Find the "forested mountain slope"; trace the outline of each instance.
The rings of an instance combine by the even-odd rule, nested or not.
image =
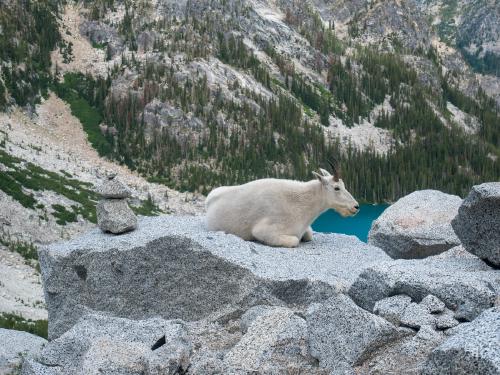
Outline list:
[[[58,59],[67,66],[74,62],[74,56],[85,56],[82,61],[98,53],[93,54],[86,51],[72,51],[72,47],[61,38],[62,32],[66,35],[77,29],[79,25],[61,25],[62,3],[57,1],[1,1],[0,6],[0,107],[0,252],[6,248],[21,254],[30,265],[37,256],[34,244],[51,242],[71,237],[86,230],[95,223],[95,207],[98,197],[94,190],[110,171],[118,172],[120,176],[134,191],[131,203],[137,214],[150,215],[162,212],[196,213],[201,210],[203,202],[190,193],[181,194],[162,185],[151,183],[126,167],[101,157],[88,141],[93,141],[92,130],[101,123],[99,113],[83,101],[64,101],[56,95],[55,73]],[[89,44],[89,50],[94,48],[82,37],[78,46]]]
[[[312,170],[333,156],[341,160],[347,186],[359,199],[372,202],[393,200],[416,189],[435,188],[462,195],[475,183],[500,178],[500,123],[498,107],[498,33],[487,25],[497,25],[498,1],[475,1],[464,7],[461,3],[428,0],[382,1],[207,0],[195,1],[146,0],[40,1],[2,4],[2,51],[12,51],[2,55],[2,108],[32,105],[48,96],[48,89],[71,106],[72,113],[80,119],[91,143],[100,155],[123,164],[150,180],[176,189],[204,193],[218,185],[239,183],[267,176],[308,179]],[[26,36],[12,14],[21,11],[28,15]],[[36,31],[39,24],[48,25],[49,38]]]

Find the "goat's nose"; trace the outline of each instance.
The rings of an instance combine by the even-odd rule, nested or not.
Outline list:
[[[357,210],[359,210],[359,205],[356,205],[353,207]]]

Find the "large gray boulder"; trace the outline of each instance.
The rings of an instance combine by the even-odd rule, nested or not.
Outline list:
[[[323,303],[314,304],[308,309],[306,317],[309,333],[309,342],[312,355],[320,360],[320,366],[333,370],[339,367],[358,366],[379,348],[409,334],[408,330],[398,328],[386,320],[359,307],[347,296],[340,294],[329,299]]]
[[[89,314],[82,318],[73,328],[57,339],[49,343],[41,352],[38,359],[26,361],[23,367],[22,375],[43,375],[47,374],[70,375],[93,375],[104,374],[137,375],[147,374],[152,375],[172,375],[181,373],[188,368],[192,348],[184,323],[180,321],[166,321],[159,318],[135,321],[122,318],[110,317],[97,314]]]
[[[430,294],[445,303],[446,307],[453,311],[456,319],[470,321],[477,317],[481,312],[493,306],[500,291],[500,272],[494,270],[478,258],[471,256],[441,256],[444,254],[420,260],[399,260],[377,264],[363,271],[357,280],[351,286],[349,294],[357,304],[372,312],[376,303],[385,298],[400,294],[404,294],[410,296],[414,302],[419,302]],[[450,250],[450,252],[460,254],[457,250]]]
[[[424,190],[414,192],[400,199],[385,210],[382,214],[373,224],[369,234],[368,243],[381,248],[394,259],[405,259],[422,258],[441,253],[461,243],[451,227],[451,221],[456,215],[462,201],[460,197],[443,193],[435,190]]]
[[[496,268],[500,268],[500,182],[492,182],[474,186],[469,194],[463,202],[459,209],[458,214],[452,222],[453,228],[463,244],[466,250],[476,255]]]
[[[104,233],[97,229],[69,242],[56,244],[40,249],[39,254],[49,319],[49,338],[55,339],[72,327],[89,309],[108,313],[125,318],[142,319],[158,316],[168,319],[198,320],[223,310],[229,315],[232,309],[241,315],[251,306],[262,304],[304,306],[324,300],[339,291],[347,291],[358,275],[368,267],[390,259],[382,250],[364,243],[353,236],[317,234],[312,242],[302,244],[296,249],[273,248],[240,239],[232,235],[206,231],[202,217],[159,216],[141,218],[136,231],[117,236]]]
[[[37,355],[43,347],[48,341],[38,336],[33,335],[27,332],[5,329],[0,328],[0,374],[10,374],[22,364],[23,358],[31,358]]]
[[[485,311],[476,319],[472,323],[457,327],[455,334],[451,336],[447,339],[431,353],[423,372],[424,375],[454,374],[455,375],[496,375],[500,374],[500,308],[496,307]]]

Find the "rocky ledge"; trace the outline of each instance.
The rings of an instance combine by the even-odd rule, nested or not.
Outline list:
[[[136,231],[116,236],[97,229],[69,242],[57,244],[42,249],[39,254],[49,316],[49,344],[23,361],[22,375],[106,374],[500,374],[500,368],[500,296],[500,271],[470,252],[471,240],[463,246],[449,240],[452,216],[446,224],[443,215],[428,215],[435,218],[444,232],[443,241],[455,245],[449,250],[434,247],[437,232],[430,219],[424,225],[430,230],[426,238],[434,238],[431,253],[441,253],[424,258],[421,251],[414,252],[417,259],[391,259],[394,252],[361,242],[354,237],[332,234],[316,234],[312,242],[302,244],[296,249],[272,248],[221,233],[207,232],[202,217],[163,216],[139,219]],[[481,258],[492,244],[483,240]],[[468,221],[463,208],[460,226]],[[419,226],[418,236],[426,235],[424,226]],[[495,216],[495,208],[490,207],[486,214]],[[385,243],[391,235],[386,229]],[[412,253],[401,249],[407,258]]]
[[[136,231],[117,236],[96,229],[70,242],[57,244],[41,249],[39,255],[49,316],[49,339],[57,338],[71,327],[90,310],[111,313],[124,318],[137,319],[159,316],[165,319],[199,320],[214,314],[240,314],[253,305],[306,305],[324,300],[338,292],[347,292],[360,273],[369,267],[391,259],[382,250],[345,235],[316,234],[314,241],[302,244],[299,249],[274,248],[242,240],[235,236],[206,230],[203,217],[182,216],[159,216],[140,219]]]

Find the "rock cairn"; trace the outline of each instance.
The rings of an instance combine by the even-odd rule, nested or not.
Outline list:
[[[96,208],[97,214],[97,222],[100,229],[104,232],[109,232],[115,234],[125,233],[135,229],[137,225],[137,218],[131,209],[128,205],[127,200],[131,195],[130,189],[119,180],[114,173],[107,176],[107,180],[96,190],[102,199],[98,203]]]

